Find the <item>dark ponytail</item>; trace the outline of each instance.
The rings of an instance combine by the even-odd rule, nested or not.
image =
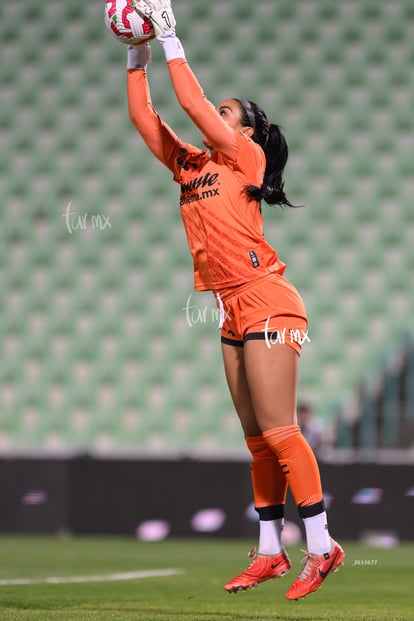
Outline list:
[[[242,114],[241,119],[242,125],[252,127],[254,130],[252,140],[260,145],[265,153],[266,161],[266,166],[262,186],[248,185],[246,191],[249,197],[259,202],[263,200],[270,205],[278,204],[284,207],[297,207],[288,200],[284,190],[283,172],[288,158],[288,147],[282,131],[279,125],[269,123],[265,113],[257,104],[247,100],[237,99],[241,107]]]

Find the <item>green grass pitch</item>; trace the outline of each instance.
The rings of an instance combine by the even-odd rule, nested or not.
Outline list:
[[[169,540],[157,543],[142,543],[130,538],[89,538],[13,537],[1,536],[0,542],[0,621],[293,621],[329,621],[414,621],[414,544],[405,544],[390,550],[371,548],[354,543],[341,542],[347,554],[345,566],[329,577],[320,590],[297,602],[288,602],[283,595],[299,571],[302,554],[299,548],[288,548],[295,568],[282,579],[268,581],[255,589],[230,595],[224,591],[223,584],[248,564],[247,552],[253,542],[213,539]],[[179,574],[109,581],[117,573],[146,571],[177,568]],[[52,577],[73,580],[66,583],[44,583]],[[38,581],[34,584],[9,584],[13,579]],[[83,582],[83,577],[97,576],[96,581]],[[108,582],[98,579],[106,575]]]

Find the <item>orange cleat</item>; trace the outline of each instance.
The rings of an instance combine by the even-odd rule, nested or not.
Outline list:
[[[268,556],[257,554],[255,547],[249,552],[248,556],[253,559],[248,568],[239,575],[228,582],[225,586],[225,590],[230,593],[255,587],[268,579],[281,577],[288,573],[291,567],[291,562],[285,550],[275,556]]]
[[[289,600],[296,600],[302,598],[318,589],[323,583],[326,578],[329,574],[338,570],[340,566],[344,564],[345,554],[340,545],[332,539],[332,548],[331,552],[320,556],[306,552],[302,563],[304,564],[302,571],[296,580],[288,590],[285,597]]]

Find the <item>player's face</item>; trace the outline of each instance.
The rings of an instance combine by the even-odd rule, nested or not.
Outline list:
[[[231,128],[236,129],[241,129],[241,110],[239,102],[234,99],[229,99],[222,102],[217,106],[216,110],[220,116]]]
[[[241,121],[242,111],[240,105],[238,101],[234,99],[229,99],[221,102],[216,108],[216,110],[220,116],[228,126],[237,131],[246,132],[250,135],[251,128],[246,127],[241,125]],[[212,150],[212,146],[208,144],[208,140],[203,136],[203,143],[209,150]]]

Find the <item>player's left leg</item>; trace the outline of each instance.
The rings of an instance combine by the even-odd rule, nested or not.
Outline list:
[[[326,513],[324,508],[319,469],[315,456],[302,434],[296,420],[296,399],[298,364],[298,350],[288,344],[274,343],[268,348],[263,340],[252,339],[245,342],[244,357],[247,381],[254,411],[259,425],[270,448],[277,456],[283,472],[290,487],[305,527],[308,551],[303,571],[287,593],[288,599],[297,599],[313,591],[320,586],[328,574],[337,569],[344,559],[344,552],[331,538],[328,530]]]

